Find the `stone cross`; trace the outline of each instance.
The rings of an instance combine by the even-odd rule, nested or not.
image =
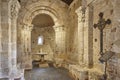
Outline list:
[[[108,18],[105,22],[105,19],[103,17],[103,13],[101,11],[99,14],[99,19],[97,24],[94,24],[94,28],[97,28],[97,26],[100,31],[100,54],[103,55],[103,30],[107,24],[111,24],[111,20],[109,19]]]

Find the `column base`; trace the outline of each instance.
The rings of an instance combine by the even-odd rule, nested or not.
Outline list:
[[[14,67],[9,76],[9,80],[25,80],[24,77],[24,69],[20,69],[19,66],[18,67]]]

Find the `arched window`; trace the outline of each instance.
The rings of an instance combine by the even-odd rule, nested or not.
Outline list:
[[[38,39],[38,45],[43,45],[43,36],[39,36]]]

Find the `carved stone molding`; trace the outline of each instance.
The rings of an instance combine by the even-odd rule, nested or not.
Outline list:
[[[85,22],[85,13],[86,9],[81,6],[82,7],[80,7],[77,9],[76,9],[75,13],[76,12],[80,21]]]
[[[82,7],[79,7],[78,10],[77,8],[75,12],[77,13],[78,17],[82,15]]]
[[[29,28],[30,31],[34,30],[33,29],[33,25],[30,25]]]
[[[11,19],[13,19],[17,18],[20,7],[20,5],[18,1],[19,0],[11,0],[10,2],[10,4],[11,2],[10,7]]]
[[[61,25],[59,26],[53,26],[56,32],[59,31],[63,31],[67,28],[63,26],[65,25]]]
[[[33,25],[23,24],[22,30],[31,31],[32,31],[33,27]]]

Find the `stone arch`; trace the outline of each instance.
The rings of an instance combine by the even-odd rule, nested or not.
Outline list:
[[[60,24],[58,20],[58,18],[55,14],[54,16],[54,13],[53,13],[48,10],[40,9],[38,10],[37,10],[33,12],[28,16],[29,15],[26,16],[23,22],[26,23],[31,23],[32,21],[37,15],[42,14],[46,14],[50,16],[53,20],[55,24],[56,25]]]
[[[50,16],[53,20],[55,24],[55,26],[57,26],[63,23],[61,22],[62,20],[60,16],[55,9],[52,8],[48,6],[44,6],[40,4],[38,3],[40,2],[36,3],[35,3],[29,6],[27,6],[27,9],[25,14],[23,18],[23,23],[27,24],[31,24],[32,21],[35,16],[41,14],[46,14]]]
[[[66,22],[68,17],[66,18],[63,16],[68,16],[67,13],[68,6],[60,0],[49,0],[51,1],[46,0],[42,0],[38,1],[38,0],[37,1],[33,3],[32,0],[28,0],[30,1],[26,2],[26,5],[22,5],[18,18],[18,29],[17,27],[18,32],[17,37],[18,37],[17,42],[19,45],[17,46],[18,50],[18,64],[19,62],[21,63],[21,67],[26,68],[25,66],[29,63],[30,63],[32,62],[24,62],[27,57],[24,59],[23,56],[28,56],[28,59],[29,57],[29,52],[31,52],[30,47],[28,47],[29,46],[28,41],[26,42],[27,39],[25,38],[27,38],[25,33],[26,29],[28,32],[29,29],[29,32],[27,33],[30,33],[31,30],[33,25],[32,26],[32,21],[37,15],[41,14],[45,14],[50,16],[53,20],[55,25],[53,27],[54,30],[56,35],[55,41],[57,41],[55,47],[56,45],[58,49],[59,48],[61,47],[57,45],[61,45],[60,44],[62,45],[64,49],[61,50],[61,53],[65,52],[64,47],[65,47],[64,42],[65,44],[65,40],[64,41],[63,39],[65,39],[65,36],[65,35],[63,37],[63,38],[58,39],[60,38],[57,36],[63,34],[65,34],[65,33],[64,29],[64,25],[67,26]],[[31,36],[29,35],[31,34],[27,34],[29,37],[28,38],[30,42],[30,38]],[[27,60],[31,61],[30,60],[30,59]],[[26,43],[27,43],[28,44],[24,44]],[[27,48],[24,47],[26,47],[27,45]],[[61,41],[60,39],[61,39],[62,39]],[[27,67],[28,69],[28,66]]]
[[[68,10],[68,5],[63,2],[60,0],[52,0],[46,1],[48,0],[42,0],[38,1],[38,0],[36,1],[30,0],[26,2],[28,4],[22,5],[22,6],[20,10],[20,11],[18,18],[18,29],[21,30],[21,28],[22,28],[24,24],[31,25],[31,20],[32,22],[33,17],[35,17],[35,13],[37,16],[37,14],[44,13],[52,17],[53,21],[54,21],[55,25],[54,27],[58,26],[57,27],[65,24],[66,25],[65,21],[67,21],[66,18],[62,17],[65,16],[67,17],[66,13],[64,12]]]

